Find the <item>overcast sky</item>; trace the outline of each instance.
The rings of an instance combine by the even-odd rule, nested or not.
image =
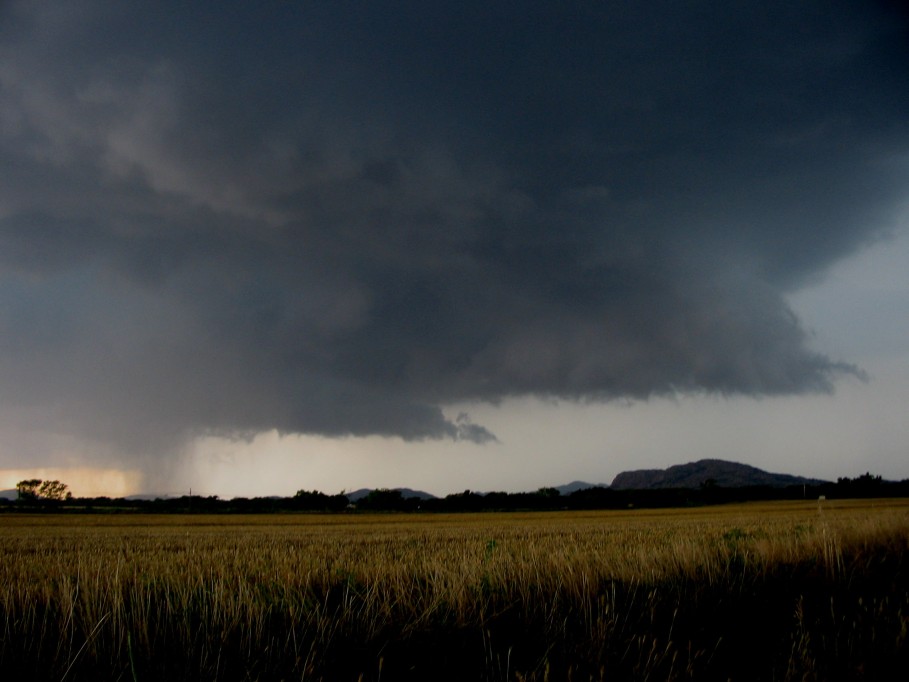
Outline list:
[[[580,479],[607,483],[620,471],[719,456],[776,471],[829,478],[870,472],[909,479],[909,19],[896,2],[454,2],[25,2],[0,3],[0,467],[10,477],[41,468],[77,480],[123,473],[124,487],[230,495],[289,494],[300,488],[417,487],[441,494],[466,488],[520,490]]]

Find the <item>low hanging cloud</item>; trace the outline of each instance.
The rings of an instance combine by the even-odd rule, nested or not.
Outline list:
[[[861,370],[815,350],[785,296],[888,232],[907,197],[909,78],[906,19],[883,3],[673,3],[559,3],[541,10],[516,5],[405,3],[395,10],[368,3],[300,2],[187,6],[183,3],[3,3],[0,16],[0,398],[3,432],[63,434],[124,453],[161,452],[199,434],[239,435],[262,431],[490,441],[496,437],[464,415],[445,417],[446,406],[529,395],[572,400],[607,400],[695,392],[761,396],[832,390],[836,377]]]

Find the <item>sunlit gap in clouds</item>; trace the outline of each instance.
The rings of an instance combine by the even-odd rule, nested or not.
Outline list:
[[[69,492],[78,497],[94,497],[105,496],[114,498],[127,496],[141,492],[143,476],[139,471],[82,467],[56,467],[54,468],[5,469],[0,469],[0,489],[14,489],[19,481],[31,479],[58,480],[68,485]]]

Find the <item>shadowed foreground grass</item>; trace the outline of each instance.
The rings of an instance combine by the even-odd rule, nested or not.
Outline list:
[[[872,502],[776,503],[676,511],[453,515],[114,516],[12,515],[0,516],[0,670],[4,678],[83,680],[381,680],[820,679],[882,679],[909,665],[909,507],[905,500]]]

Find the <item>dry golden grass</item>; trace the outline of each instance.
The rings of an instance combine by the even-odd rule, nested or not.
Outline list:
[[[909,546],[909,503],[903,500],[752,504],[684,510],[513,514],[188,516],[106,515],[5,515],[0,521],[0,669],[51,679],[494,679],[599,679],[608,675],[637,679],[805,679],[829,677],[861,678],[885,664],[906,663],[909,616],[906,551]]]

